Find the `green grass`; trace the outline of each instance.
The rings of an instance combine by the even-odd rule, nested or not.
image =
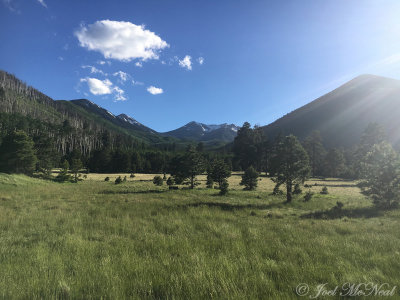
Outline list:
[[[304,282],[312,286],[326,282],[330,288],[348,282],[356,283],[369,281],[398,285],[400,277],[400,214],[398,210],[371,217],[358,216],[335,218],[304,218],[309,213],[331,209],[339,200],[345,204],[344,209],[350,211],[362,208],[371,210],[369,201],[362,196],[352,182],[328,181],[315,181],[309,182],[328,186],[330,195],[315,195],[311,202],[303,203],[300,196],[290,204],[283,204],[284,196],[270,196],[273,185],[267,178],[262,178],[258,191],[241,191],[239,176],[232,176],[230,180],[232,191],[225,197],[217,196],[218,191],[201,188],[204,182],[195,190],[168,191],[165,186],[156,188],[150,181],[154,175],[138,175],[124,184],[114,185],[112,177],[110,182],[103,182],[105,175],[91,174],[85,182],[60,184],[21,176],[0,174],[0,297],[22,299],[75,298],[82,299],[121,299],[125,298],[144,299],[202,299],[206,298],[225,299],[296,299],[295,289],[298,284]],[[321,185],[312,188],[316,193],[322,189]]]

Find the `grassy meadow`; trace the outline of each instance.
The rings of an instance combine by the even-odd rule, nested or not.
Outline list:
[[[297,284],[306,283],[312,287],[323,283],[332,288],[347,282],[356,283],[364,282],[387,283],[393,286],[400,283],[400,210],[385,212],[376,211],[369,200],[360,194],[354,182],[334,179],[309,181],[315,194],[311,201],[303,202],[304,191],[289,204],[284,204],[285,196],[272,196],[273,183],[263,176],[256,191],[242,191],[238,174],[233,175],[229,180],[231,190],[227,196],[218,196],[218,190],[205,188],[205,176],[199,176],[201,184],[194,190],[184,189],[169,191],[166,186],[156,187],[152,182],[153,174],[137,174],[135,178],[128,178],[127,182],[115,186],[116,174],[89,174],[86,180],[77,184],[49,182],[20,175],[0,174],[0,297],[4,299],[122,299],[126,298],[139,299],[290,299],[298,297],[295,292]],[[340,214],[332,212],[337,200],[345,204]],[[318,194],[324,184],[328,187],[329,195]],[[104,182],[105,176],[110,176],[110,182]]]

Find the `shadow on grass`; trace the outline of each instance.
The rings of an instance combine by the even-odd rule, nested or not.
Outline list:
[[[335,187],[357,187],[357,185],[355,184],[315,184],[310,186],[320,186]]]
[[[156,194],[168,192],[168,190],[145,190],[137,191],[131,190],[133,191],[127,190],[116,191],[110,190],[105,190],[98,193],[101,194]]]
[[[197,202],[193,203],[189,203],[184,205],[180,205],[180,207],[196,207],[207,206],[211,208],[216,207],[214,208],[219,208],[223,210],[229,211],[244,209],[257,209],[262,210],[274,208],[279,207],[281,207],[285,204],[283,203],[259,204],[235,204],[220,202]]]
[[[306,219],[339,219],[343,217],[354,218],[372,218],[381,216],[384,212],[384,210],[377,209],[376,207],[368,207],[349,209],[339,209],[335,207],[329,210],[319,211],[302,215],[301,218]]]

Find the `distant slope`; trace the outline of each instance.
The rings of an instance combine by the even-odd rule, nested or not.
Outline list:
[[[271,138],[280,133],[285,134],[293,134],[302,139],[306,137],[314,130],[320,131],[324,144],[328,147],[349,147],[359,142],[360,137],[369,122],[376,122],[382,125],[386,130],[389,140],[396,146],[400,146],[400,81],[392,79],[371,75],[362,75],[352,80],[329,93],[286,115],[263,128],[266,135]]]
[[[43,121],[58,125],[62,124],[67,119],[71,126],[80,132],[79,140],[97,139],[91,144],[99,144],[99,138],[104,131],[108,131],[113,135],[121,134],[135,139],[139,142],[144,142],[150,144],[161,144],[174,142],[174,139],[163,137],[153,130],[139,123],[132,118],[125,115],[115,116],[111,113],[90,101],[85,99],[73,100],[72,101],[60,100],[56,101],[32,87],[29,86],[11,74],[0,70],[0,112],[11,114],[19,114]]]
[[[238,126],[231,124],[209,125],[193,121],[177,129],[168,132],[160,133],[164,136],[168,136],[186,140],[200,141],[205,142],[221,142],[225,143],[232,142],[237,134]]]

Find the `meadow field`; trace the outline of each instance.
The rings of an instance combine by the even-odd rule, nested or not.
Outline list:
[[[271,194],[274,185],[267,177],[261,177],[257,191],[243,191],[239,184],[240,176],[236,174],[229,178],[230,190],[227,196],[218,196],[218,190],[205,188],[205,176],[199,176],[201,184],[194,190],[184,189],[169,191],[166,185],[157,188],[152,182],[153,174],[136,174],[135,178],[128,177],[125,183],[114,185],[116,174],[89,174],[87,179],[78,183],[56,183],[19,175],[0,174],[0,297],[4,299],[202,299],[297,299],[296,288],[301,282],[310,286],[309,297],[317,285],[326,283],[330,288],[348,283],[371,282],[393,286],[400,285],[400,210],[378,212],[359,191],[354,182],[335,179],[314,179],[307,182],[315,193],[311,201],[303,202],[304,191],[289,204],[285,204],[285,195],[275,196]],[[330,194],[318,194],[325,184]],[[344,204],[342,210],[334,209],[338,200]],[[108,182],[103,181],[107,175],[112,179]],[[400,296],[398,288],[394,297]]]

